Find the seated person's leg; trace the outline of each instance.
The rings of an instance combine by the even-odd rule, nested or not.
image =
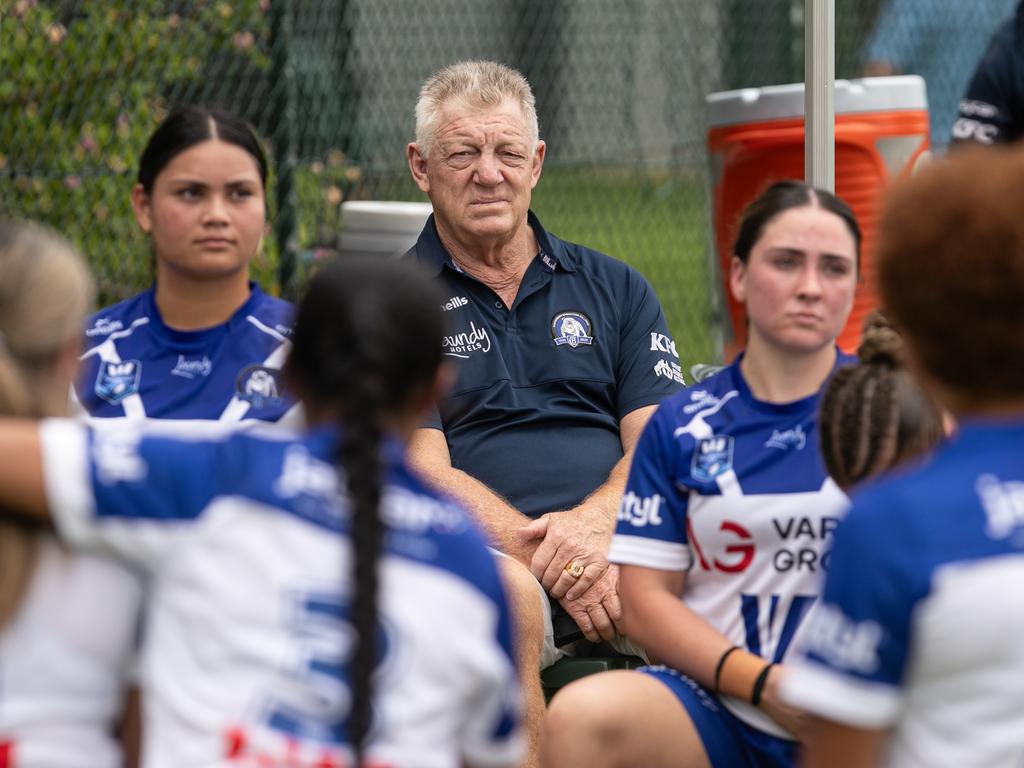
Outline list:
[[[709,768],[709,762],[697,727],[673,690],[662,681],[648,674],[634,671],[611,671],[581,679],[565,687],[555,695],[545,716],[542,737],[541,765],[553,768],[609,768],[641,766],[648,768]]]

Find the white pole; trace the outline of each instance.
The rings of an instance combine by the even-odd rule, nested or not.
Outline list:
[[[805,180],[817,187],[835,192],[834,104],[835,0],[805,0]]]

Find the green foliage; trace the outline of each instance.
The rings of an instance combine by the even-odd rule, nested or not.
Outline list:
[[[265,16],[269,0],[194,1],[189,3],[137,0],[120,8],[104,0],[49,2],[41,0],[0,0],[0,212],[43,221],[65,234],[87,254],[99,281],[102,302],[110,302],[135,292],[150,281],[149,245],[134,223],[129,196],[139,157],[149,135],[173,103],[206,98],[231,82],[210,82],[211,63],[226,61],[236,71],[261,71],[269,65]],[[261,278],[273,274],[273,265],[262,258],[254,270]]]

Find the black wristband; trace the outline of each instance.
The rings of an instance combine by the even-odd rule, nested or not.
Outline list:
[[[755,681],[752,689],[750,701],[753,706],[759,706],[761,701],[764,687],[769,673],[775,663],[768,663],[759,674]]]
[[[717,663],[714,673],[713,684],[714,682],[713,692],[717,695],[719,694],[720,676],[727,658],[734,652],[741,649],[740,646],[736,646],[734,645],[723,652]]]

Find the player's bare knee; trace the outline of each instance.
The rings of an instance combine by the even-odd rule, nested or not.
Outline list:
[[[613,706],[604,678],[608,673],[603,673],[573,682],[558,692],[549,704],[545,717],[545,731],[554,737],[566,739],[584,739],[613,747],[628,724],[623,720],[618,706]]]

